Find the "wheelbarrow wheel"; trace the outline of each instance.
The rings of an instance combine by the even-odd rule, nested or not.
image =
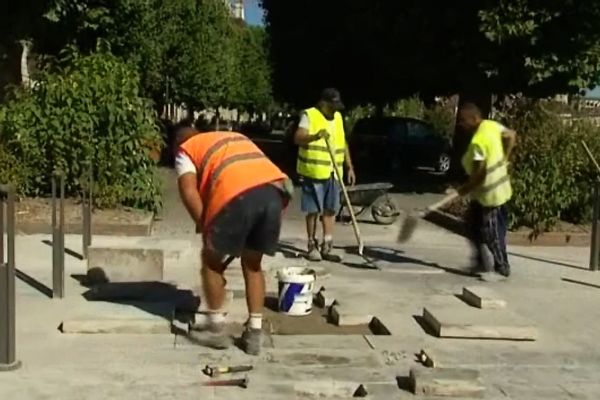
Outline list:
[[[390,225],[394,223],[397,219],[399,215],[399,208],[391,198],[387,195],[383,195],[375,200],[371,207],[371,212],[372,216],[376,223],[383,225]]]

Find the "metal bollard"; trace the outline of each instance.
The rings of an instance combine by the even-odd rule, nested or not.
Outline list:
[[[55,172],[52,177],[52,222],[53,274],[53,298],[64,298],[65,270],[64,272],[65,260],[64,235],[64,191],[65,187],[64,176],[61,172]],[[59,188],[58,220],[57,217],[57,185]],[[59,183],[57,184],[57,179]]]
[[[93,170],[91,164],[88,173],[87,194],[85,187],[82,193],[82,219],[83,223],[82,240],[82,251],[84,259],[88,259],[88,249],[92,242],[92,215],[93,193],[92,189],[93,185]]]
[[[597,183],[594,188],[593,205],[594,203],[593,210],[592,233],[591,239],[590,260],[589,271],[598,271],[600,266],[599,267],[600,257],[600,225],[599,221],[600,217],[600,183]]]
[[[5,228],[5,222],[4,213],[6,210],[7,257],[6,264],[4,257],[4,240],[1,241],[0,276],[0,371],[9,371],[17,369],[21,366],[21,362],[16,357],[15,297],[15,207],[14,202],[15,196],[13,188],[7,185],[0,185],[0,195],[1,199],[0,208],[0,232],[3,239]]]

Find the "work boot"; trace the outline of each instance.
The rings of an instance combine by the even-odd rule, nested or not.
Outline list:
[[[323,242],[321,246],[321,252],[320,254],[322,258],[323,259],[330,262],[334,262],[338,263],[342,261],[342,259],[339,255],[334,253],[333,248],[333,244],[332,240],[327,242]]]
[[[307,259],[310,261],[317,262],[322,260],[322,257],[320,252],[319,252],[317,240],[313,239],[309,241],[308,246]]]
[[[243,332],[241,340],[242,340],[242,347],[243,351],[250,355],[259,355],[261,350],[262,342],[262,331],[259,329],[252,329],[247,327],[245,331]]]
[[[228,348],[232,345],[233,341],[231,337],[225,331],[223,324],[219,324],[215,325],[209,325],[208,327],[202,328],[196,325],[194,326],[190,326],[190,331],[187,338],[192,342],[199,345],[215,349],[223,350]]]

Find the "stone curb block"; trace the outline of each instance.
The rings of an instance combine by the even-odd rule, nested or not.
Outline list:
[[[479,372],[475,370],[467,369],[433,368],[414,368],[410,370],[409,378],[411,389],[415,395],[450,397],[482,397],[485,391],[485,388],[480,379]]]
[[[333,321],[336,325],[340,326],[357,325],[370,324],[373,319],[373,315],[359,314],[354,314],[348,311],[343,307],[339,304],[334,304],[330,309],[330,314]]]
[[[110,247],[90,246],[88,250],[88,278],[91,283],[118,282],[142,282],[163,281],[164,259],[164,250],[144,248],[124,247]]]
[[[506,308],[506,301],[502,299],[490,288],[479,286],[475,286],[471,287],[463,287],[462,297],[467,303],[475,307],[483,309],[501,309]]]
[[[121,236],[151,236],[153,227],[153,215],[148,215],[142,222],[132,223],[112,223],[92,222],[92,235]],[[29,235],[42,234],[52,234],[52,228],[50,222],[40,221],[32,221],[28,222],[22,221],[17,221],[16,225],[16,229],[19,234]],[[65,225],[65,234],[72,234],[81,235],[83,230],[82,223],[67,223]]]
[[[63,321],[60,329],[62,333],[67,334],[171,334],[171,325],[169,321],[161,318],[150,318],[148,319],[75,319]]]

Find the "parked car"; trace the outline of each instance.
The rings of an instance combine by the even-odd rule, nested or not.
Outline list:
[[[448,172],[450,168],[451,156],[451,142],[435,132],[432,126],[425,122],[417,119],[394,117],[372,117],[359,120],[355,125],[350,135],[349,142],[353,157],[356,163],[368,168],[378,167],[387,171],[394,171],[401,167],[405,168],[428,167],[442,173]]]

